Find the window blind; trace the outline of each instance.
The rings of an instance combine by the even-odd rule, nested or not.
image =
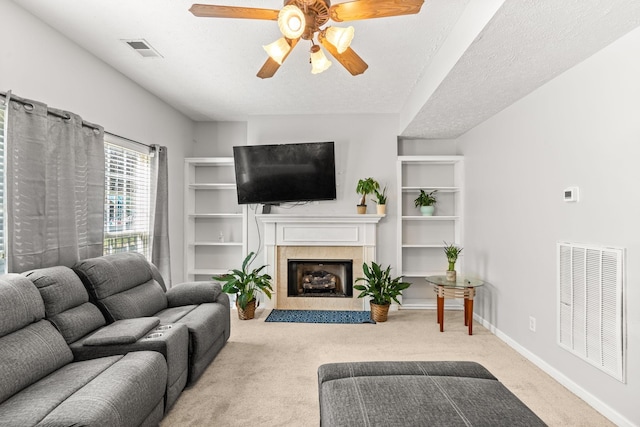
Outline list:
[[[144,153],[109,142],[105,141],[105,178],[104,253],[109,254],[123,252],[140,252],[150,260],[150,157],[148,153]]]

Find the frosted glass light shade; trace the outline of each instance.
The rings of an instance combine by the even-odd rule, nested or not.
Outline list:
[[[311,52],[311,54],[312,74],[317,74],[322,72],[328,69],[332,64],[327,58],[322,50],[318,48],[317,50]]]
[[[325,34],[326,39],[335,47],[340,54],[344,52],[349,47],[354,36],[354,27],[350,26],[346,28],[337,27],[333,27],[329,26],[331,27],[327,27]]]
[[[284,36],[290,39],[295,39],[300,37],[303,33],[305,29],[305,16],[301,9],[294,5],[287,5],[281,9],[278,15],[278,25],[280,30]]]
[[[287,41],[284,37],[283,37],[270,44],[262,46],[270,57],[281,66],[282,62],[291,49],[291,47]]]

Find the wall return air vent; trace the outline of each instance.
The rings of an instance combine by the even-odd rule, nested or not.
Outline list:
[[[625,382],[625,337],[626,331],[624,315],[624,249],[583,245],[565,242],[559,242],[557,246],[558,252],[558,288],[559,314],[558,337],[559,345],[567,350],[622,382]]]

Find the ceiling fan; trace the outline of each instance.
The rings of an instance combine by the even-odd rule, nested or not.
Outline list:
[[[323,47],[354,76],[364,72],[369,66],[349,47],[354,35],[354,27],[343,28],[332,26],[320,28],[330,20],[338,22],[405,15],[417,14],[420,10],[424,0],[357,0],[331,5],[330,0],[284,0],[284,6],[281,10],[215,5],[195,4],[189,9],[192,14],[199,17],[237,18],[271,20],[277,21],[283,37],[264,47],[269,57],[257,74],[261,78],[269,78],[274,75],[300,39],[311,41],[310,58],[313,74],[327,70],[331,64],[318,45],[314,44],[314,38]]]

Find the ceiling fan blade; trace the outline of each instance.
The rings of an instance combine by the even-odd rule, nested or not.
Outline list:
[[[338,53],[337,49],[334,45],[327,41],[323,34],[324,33],[318,33],[318,40],[323,47],[339,62],[354,76],[364,73],[369,66],[356,54],[354,50],[349,47],[342,53]]]
[[[279,12],[280,11],[271,9],[249,8],[243,7],[225,6],[198,4],[193,4],[189,11],[194,15],[198,17],[238,18],[251,19],[277,20]]]
[[[279,68],[281,64],[279,64],[274,60],[270,56],[266,61],[258,72],[257,77],[264,79],[273,77]],[[282,60],[283,63],[289,55],[300,39],[289,39],[285,38],[291,47],[289,51]]]
[[[417,14],[420,10],[425,0],[355,0],[353,1],[337,4],[330,7],[330,15],[332,20],[338,22],[366,19],[404,15]]]

